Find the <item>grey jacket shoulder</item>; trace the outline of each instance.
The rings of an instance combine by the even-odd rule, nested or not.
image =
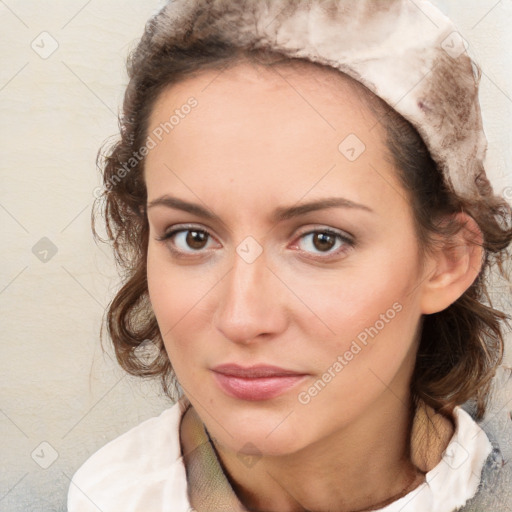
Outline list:
[[[467,502],[465,506],[458,510],[462,512],[512,512],[512,431],[511,404],[506,399],[503,406],[501,403],[495,404],[482,420],[477,422],[487,435],[493,447],[492,451],[486,461],[482,470],[480,483],[477,492],[473,498]],[[474,411],[470,405],[464,404],[463,408],[474,418]]]

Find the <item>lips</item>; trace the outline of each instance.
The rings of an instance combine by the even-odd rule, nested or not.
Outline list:
[[[212,369],[214,379],[222,390],[230,396],[238,399],[254,401],[259,400],[268,400],[281,395],[293,387],[306,378],[307,374],[293,371],[270,365],[256,365],[249,367],[245,367],[234,364],[225,364],[217,366]]]

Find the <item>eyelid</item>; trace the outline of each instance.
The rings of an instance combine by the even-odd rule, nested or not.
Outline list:
[[[168,228],[169,229],[164,230],[164,234],[161,236],[155,238],[160,241],[165,240],[174,234],[178,232],[184,231],[191,230],[199,231],[207,233],[209,237],[215,238],[210,232],[209,228],[203,227],[196,224],[175,224]]]
[[[314,225],[299,231],[297,237],[301,237],[308,234],[319,232],[325,232],[334,234],[339,236],[344,240],[351,243],[355,243],[355,237],[347,232],[339,229],[330,227],[323,225]]]
[[[293,247],[297,246],[297,241],[307,235],[318,233],[328,233],[339,238],[346,247],[338,250],[332,253],[328,252],[325,256],[321,256],[321,252],[315,255],[306,251],[298,249],[300,253],[312,254],[313,259],[327,260],[336,258],[339,255],[346,252],[354,247],[356,243],[353,235],[341,230],[323,225],[311,225],[306,228],[301,229],[294,239]],[[176,224],[167,229],[162,236],[155,237],[156,240],[165,243],[169,241],[171,237],[185,231],[199,231],[204,233],[210,238],[216,240],[216,237],[211,234],[210,229],[196,224]],[[173,253],[187,257],[199,256],[208,251],[205,248],[197,251],[182,251],[171,246],[170,249]]]
[[[353,235],[345,231],[323,225],[314,225],[300,230],[296,236],[298,237],[315,232],[329,232],[338,235],[349,242],[355,243]],[[161,237],[155,237],[159,240],[165,240],[171,233],[175,233],[179,231],[183,231],[187,229],[201,231],[207,233],[210,237],[215,238],[211,233],[209,228],[201,226],[197,224],[189,223],[191,224],[176,224],[167,229]]]

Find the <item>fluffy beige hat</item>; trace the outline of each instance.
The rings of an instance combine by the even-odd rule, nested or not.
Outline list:
[[[479,70],[467,53],[467,44],[450,20],[426,0],[171,0],[147,23],[148,34],[153,45],[181,45],[195,39],[215,39],[237,47],[274,50],[290,57],[296,57],[327,65],[340,70],[363,84],[413,124],[422,137],[443,175],[448,187],[464,198],[474,199],[490,189],[483,165],[487,144],[483,130],[478,94]],[[479,189],[477,182],[486,185]]]

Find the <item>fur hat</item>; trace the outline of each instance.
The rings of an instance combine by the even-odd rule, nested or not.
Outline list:
[[[171,0],[148,22],[146,29],[152,45],[185,46],[198,39],[220,41],[240,48],[273,50],[291,58],[301,58],[338,69],[361,83],[386,102],[412,124],[420,134],[443,175],[447,186],[460,196],[471,200],[492,190],[483,166],[487,145],[483,130],[478,94],[479,70],[467,53],[467,44],[450,20],[426,0]]]

